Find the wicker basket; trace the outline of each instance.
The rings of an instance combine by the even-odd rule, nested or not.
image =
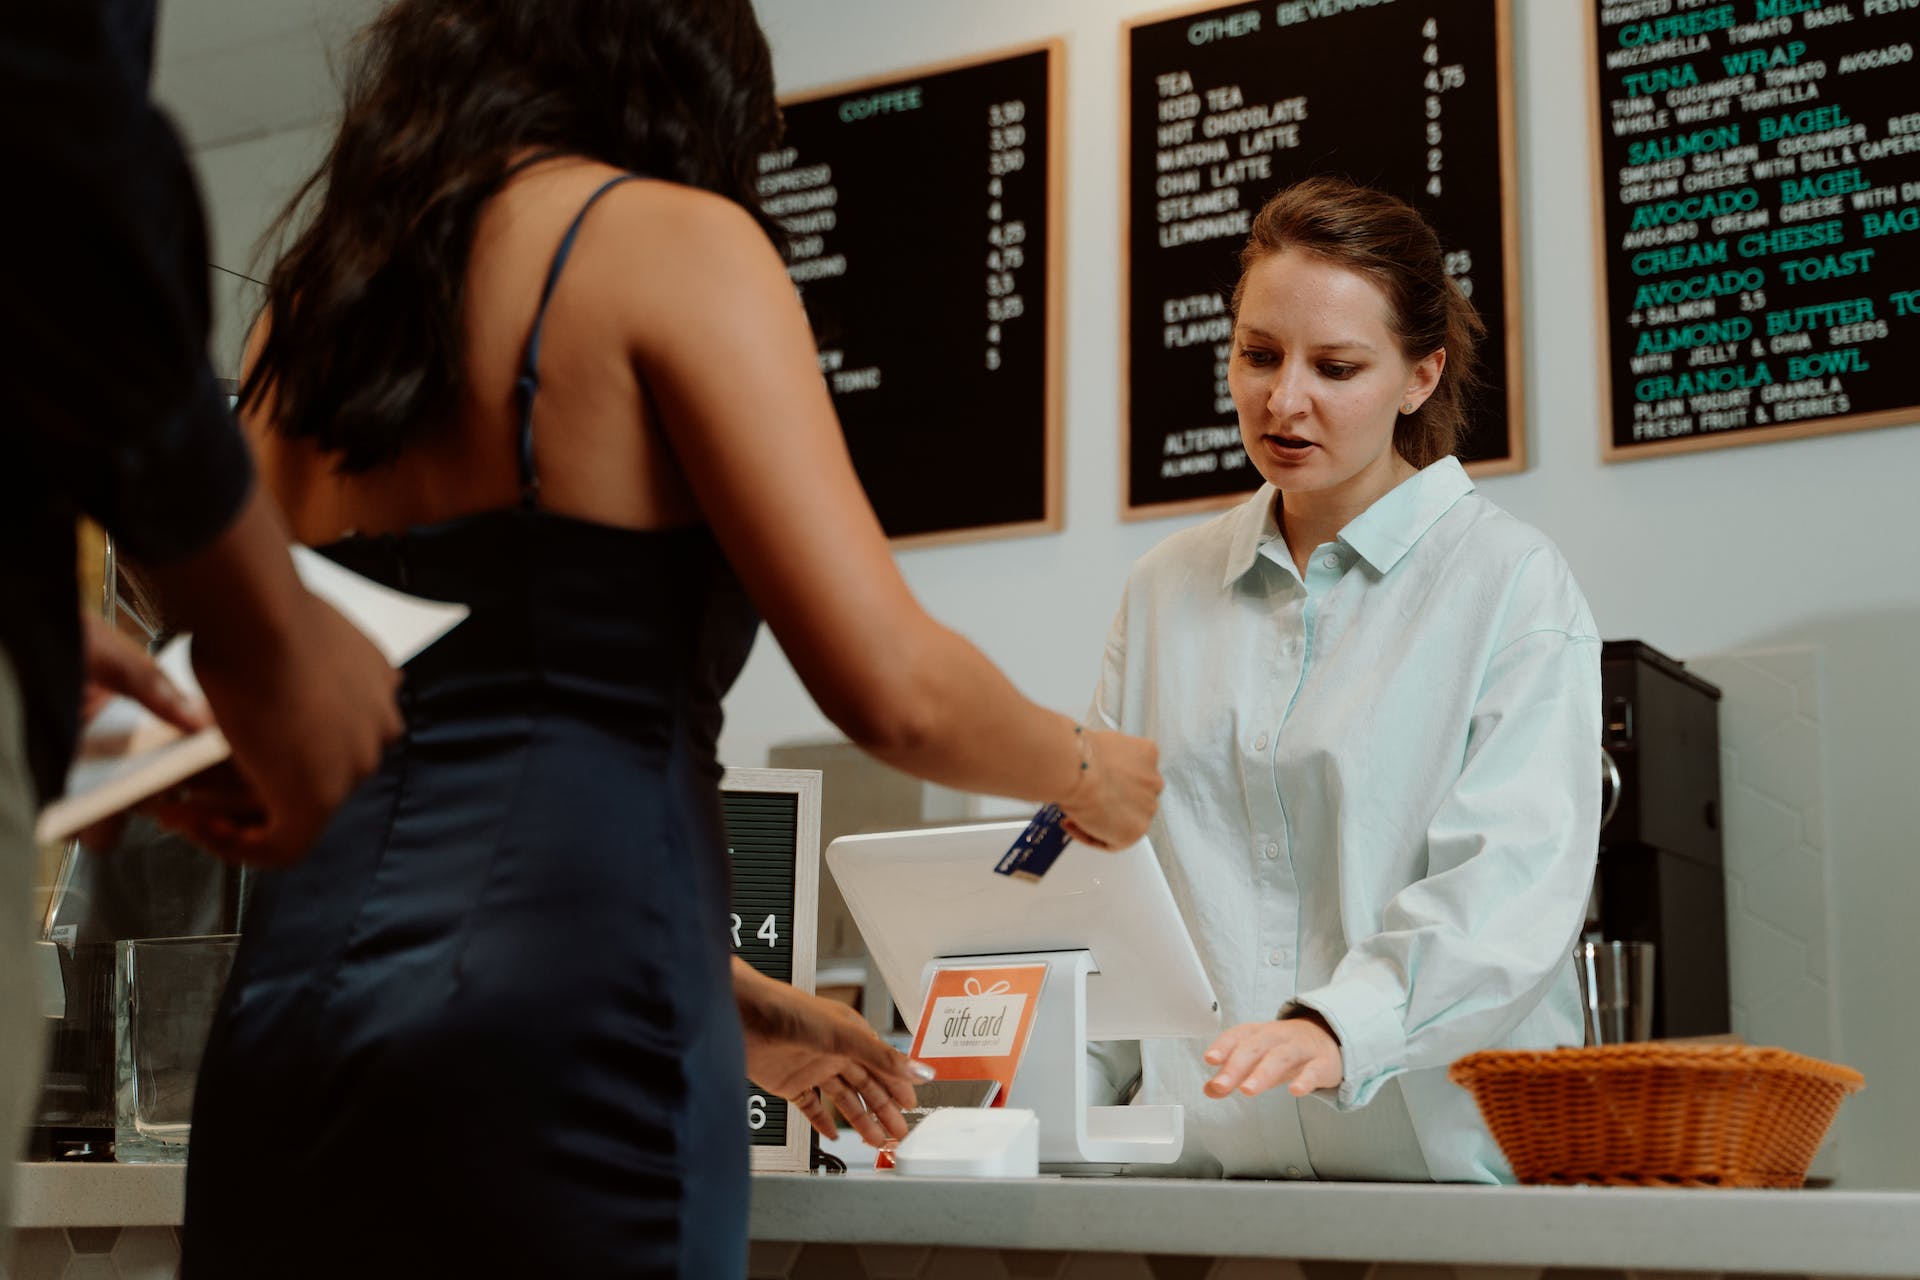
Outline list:
[[[1459,1059],[1449,1070],[1450,1079],[1470,1090],[1520,1181],[1527,1183],[1748,1187],[1798,1187],[1804,1183],[1808,1167],[1843,1098],[1865,1084],[1857,1071],[1776,1048],[1650,1042],[1545,1051],[1484,1051]]]

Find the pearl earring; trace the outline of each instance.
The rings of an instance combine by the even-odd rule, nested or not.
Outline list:
[[[1410,401],[1403,404],[1401,411],[1403,415],[1411,415],[1415,410],[1416,406]]]

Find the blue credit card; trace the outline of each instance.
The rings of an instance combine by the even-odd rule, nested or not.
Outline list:
[[[1050,804],[1040,809],[1019,835],[996,866],[996,873],[1030,881],[1038,881],[1051,867],[1070,840],[1064,826],[1064,815],[1059,806]]]

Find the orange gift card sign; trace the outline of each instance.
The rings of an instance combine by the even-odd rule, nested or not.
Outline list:
[[[988,967],[949,967],[936,970],[911,1051],[913,1057],[934,1068],[937,1080],[996,1080],[1000,1084],[991,1106],[1003,1106],[1031,1031],[1048,968],[1044,963]]]

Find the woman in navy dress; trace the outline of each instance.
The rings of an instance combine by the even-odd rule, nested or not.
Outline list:
[[[406,732],[298,866],[263,877],[200,1077],[187,1194],[187,1276],[437,1274],[722,1277],[744,1274],[748,1186],[742,1076],[794,1099],[830,1133],[829,1100],[872,1141],[902,1132],[912,1068],[847,1010],[754,975],[726,951],[727,873],[717,796],[720,705],[764,617],[821,708],[854,740],[894,766],[952,786],[1058,802],[1094,842],[1127,843],[1145,832],[1160,784],[1151,743],[1089,730],[1023,699],[979,652],[923,614],[905,587],[848,460],[800,307],[752,191],[756,160],[779,131],[767,48],[746,0],[399,0],[365,35],[338,139],[299,199],[303,227],[276,269],[248,353],[243,406],[267,484],[303,542],[392,587],[471,606],[470,619],[410,666],[402,694]],[[194,826],[215,848],[245,849],[231,815],[202,805]]]

